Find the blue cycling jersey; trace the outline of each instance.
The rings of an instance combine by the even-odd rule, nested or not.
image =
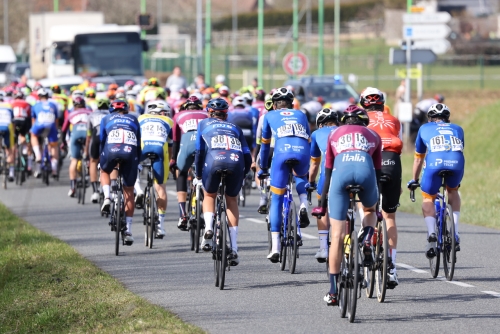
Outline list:
[[[122,151],[129,154],[132,150],[136,150],[139,157],[141,152],[141,147],[140,145],[141,141],[140,126],[137,118],[128,114],[112,113],[102,118],[100,128],[101,128],[100,137],[101,152],[104,151],[105,146],[110,147],[110,152],[117,152]]]
[[[54,102],[50,101],[38,101],[34,106],[32,112],[32,118],[36,119],[32,127],[46,127],[50,126],[55,123],[55,121],[58,115],[58,107]]]
[[[227,122],[233,123],[234,124],[241,128],[244,136],[246,138],[247,144],[250,148],[254,147],[256,139],[255,134],[256,134],[257,122],[258,118],[255,119],[255,108],[242,108],[240,109],[233,109],[228,112]],[[258,117],[258,109],[257,111],[257,117]]]
[[[6,131],[10,129],[11,128],[11,124],[14,118],[13,110],[12,109],[10,105],[5,103],[0,103],[0,131]]]
[[[325,166],[325,156],[328,142],[328,138],[331,132],[338,127],[336,126],[323,126],[312,133],[311,137],[311,141],[310,150],[311,159],[317,161],[321,161],[320,166],[320,172],[317,178],[318,183],[317,186],[317,192],[321,195],[324,180]]]

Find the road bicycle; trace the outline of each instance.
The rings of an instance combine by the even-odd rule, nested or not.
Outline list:
[[[271,207],[271,196],[269,179],[267,178],[271,175],[268,173],[264,173],[261,175],[260,186],[260,190],[261,192],[265,192],[265,195],[267,199],[267,204],[263,210],[261,210],[257,211],[261,214],[266,214],[266,219],[265,217],[268,237],[268,245],[267,254],[271,253],[272,247],[272,238],[270,220],[269,215]]]
[[[26,180],[28,175],[27,166],[28,155],[27,152],[28,146],[28,142],[24,143],[25,144],[20,144],[18,139],[15,149],[15,181],[16,185],[22,185]],[[25,137],[28,139],[28,136]],[[26,151],[26,154],[23,152]]]
[[[85,205],[85,199],[86,189],[88,186],[88,182],[87,180],[89,176],[88,165],[88,161],[82,158],[77,160],[77,176],[76,189],[76,193],[78,200],[78,204]],[[81,155],[83,158],[83,148],[85,145],[85,138],[80,138],[75,142],[82,147]]]
[[[0,139],[1,144],[0,151],[1,149],[0,158],[0,166],[1,180],[3,188],[3,189],[7,189],[7,182],[9,170],[7,162],[6,148],[3,139],[4,136],[9,134],[4,133],[0,133],[1,138]]]
[[[201,242],[202,244],[205,228],[205,222],[203,216],[203,208],[202,210],[203,197],[202,184],[200,180],[195,186],[193,182],[195,178],[194,171],[194,164],[188,174],[188,191],[186,200],[187,206],[186,212],[188,216],[189,227],[191,248],[194,252],[199,254]]]
[[[110,216],[110,220],[109,224],[111,227],[111,231],[115,232],[115,255],[118,256],[119,254],[120,239],[123,246],[124,245],[131,245],[132,243],[125,241],[126,224],[125,217],[125,207],[123,193],[123,183],[122,176],[120,172],[119,168],[115,168],[118,172],[118,176],[116,180],[116,185],[113,186],[111,190],[113,194],[113,200],[111,205]],[[123,161],[118,158],[118,165]]]
[[[443,267],[447,281],[452,281],[454,274],[456,259],[456,254],[458,247],[456,240],[455,223],[454,225],[453,211],[450,204],[447,204],[446,179],[448,176],[452,176],[454,172],[450,170],[441,170],[438,174],[442,179],[441,186],[434,203],[436,215],[436,225],[437,241],[432,243],[432,248],[434,248],[435,257],[429,259],[430,271],[432,277],[435,278],[438,276],[441,253],[443,258]],[[414,193],[416,188],[420,187],[420,184],[416,183],[410,190],[410,198],[412,202],[415,202],[415,198]]]
[[[240,193],[238,197],[238,205],[245,207],[246,201],[247,196],[249,196],[251,192],[251,188],[253,179],[253,173],[249,173],[244,177],[242,187]]]
[[[153,166],[154,162],[158,159],[158,155],[154,153],[145,154],[149,160],[148,162],[143,162],[142,165],[146,171],[147,177],[147,183],[146,188],[144,194],[143,221],[145,228],[145,246],[151,249],[153,246],[153,242],[155,238],[163,239],[163,236],[158,237],[156,234],[157,230],[157,223],[159,218],[158,214],[157,199],[156,192],[154,188],[154,181]]]

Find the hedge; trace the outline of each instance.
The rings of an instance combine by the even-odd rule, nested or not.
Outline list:
[[[361,3],[351,4],[345,4],[341,5],[340,18],[341,21],[350,21],[356,18],[359,13],[366,13],[366,11],[374,8],[381,1],[374,1],[372,0]],[[264,27],[277,26],[293,25],[293,10],[280,11],[276,10],[266,10],[264,17]],[[257,12],[238,14],[238,29],[248,29],[257,28],[258,22],[258,14]],[[218,20],[213,23],[213,30],[232,30],[232,16],[228,16]],[[324,6],[324,22],[334,22],[334,6]],[[317,23],[318,19],[318,8],[311,9],[313,23]],[[305,24],[306,18],[304,14],[300,23]]]

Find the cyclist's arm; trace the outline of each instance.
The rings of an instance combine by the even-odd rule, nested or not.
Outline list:
[[[242,144],[242,151],[244,154],[244,160],[245,164],[244,171],[244,175],[248,174],[249,173],[252,162],[252,158],[250,150],[245,138],[241,129],[239,129],[239,139]]]
[[[174,118],[174,123],[172,133],[173,133],[173,137],[172,154],[170,156],[172,160],[176,161],[179,151],[180,147],[181,133],[180,127],[177,121]]]
[[[100,152],[103,152],[107,136],[105,122],[106,117],[104,117],[101,119],[100,128]]]
[[[270,149],[270,145],[272,137],[271,129],[268,123],[268,117],[264,116],[262,135],[261,141],[260,160],[260,168],[263,169],[267,169],[268,163],[269,153]]]
[[[413,168],[412,173],[413,180],[418,180],[419,176],[421,172],[425,157],[426,151],[426,147],[424,142],[421,136],[421,132],[420,129],[417,135],[415,146],[415,151]]]
[[[327,197],[329,190],[330,186],[331,178],[334,162],[334,154],[331,143],[332,139],[331,138],[331,134],[328,138],[328,142],[326,150],[325,159],[325,179],[322,191],[321,200],[321,202],[322,208],[326,209],[328,203],[327,202]]]
[[[198,126],[198,130],[196,140],[195,162],[195,170],[196,176],[197,178],[201,178],[202,174],[202,170],[204,162],[205,152],[206,149],[205,142],[202,137],[201,131],[202,131],[200,126]]]
[[[314,182],[317,176],[319,169],[319,168],[321,161],[321,151],[320,151],[316,141],[316,135],[313,133],[311,137],[311,146],[310,150],[311,154],[310,164],[309,175],[309,183],[310,183]]]

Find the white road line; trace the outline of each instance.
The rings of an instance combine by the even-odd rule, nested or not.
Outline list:
[[[169,194],[175,196],[177,195],[177,192],[170,190],[166,192]]]
[[[301,233],[302,237],[308,239],[319,239],[317,238],[319,237],[315,236],[305,233]]]
[[[447,277],[439,276],[435,278],[438,280],[440,280],[448,283],[453,284],[464,287],[476,287],[474,286],[469,284],[456,281],[449,281],[445,278]]]
[[[496,297],[500,298],[500,293],[493,291],[482,291],[482,292],[493,296]]]
[[[475,286],[466,283],[455,281],[448,281],[445,277],[441,276],[439,276],[435,279],[445,282],[463,287],[470,287],[474,288]],[[429,273],[427,271],[419,269],[409,265],[401,263],[397,263],[396,265],[412,271],[418,273],[425,274]],[[493,294],[497,294],[496,292],[493,292]],[[500,294],[497,296],[500,297]],[[484,292],[487,293],[489,292]]]
[[[244,218],[247,220],[258,224],[262,224],[266,223],[265,220],[258,219],[254,218]]]
[[[415,272],[418,273],[425,274],[428,272],[423,270],[422,270],[406,264],[400,263],[396,263],[396,265],[404,268]]]

